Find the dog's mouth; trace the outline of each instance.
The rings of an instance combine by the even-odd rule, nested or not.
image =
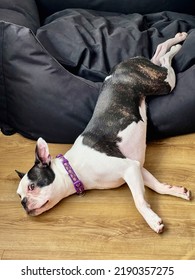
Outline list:
[[[49,200],[47,200],[41,207],[32,209],[33,210],[27,210],[27,214],[31,216],[35,216],[39,214],[40,211],[42,214],[41,210],[49,203]]]

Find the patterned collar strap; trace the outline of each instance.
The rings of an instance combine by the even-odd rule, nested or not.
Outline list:
[[[56,156],[56,158],[60,158],[61,159],[64,166],[64,167],[73,183],[75,189],[77,194],[81,196],[83,196],[85,193],[84,187],[82,182],[79,179],[69,163],[69,161],[61,154],[60,154]]]

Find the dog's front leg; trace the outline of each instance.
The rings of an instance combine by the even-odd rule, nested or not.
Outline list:
[[[145,190],[144,188],[144,184],[142,176],[142,168],[139,163],[135,161],[132,166],[129,167],[126,171],[124,175],[124,179],[125,181],[128,185],[132,193],[134,200],[136,206],[141,215],[142,215],[148,224],[155,232],[160,233],[163,231],[164,226],[162,220],[157,214],[153,212],[149,205],[146,201],[144,197]]]
[[[159,182],[149,171],[144,168],[142,168],[142,174],[144,182],[144,184],[153,190],[160,194],[172,195],[173,196],[179,197],[184,199],[189,200],[191,199],[191,192],[184,187],[179,186],[175,186],[164,183]]]

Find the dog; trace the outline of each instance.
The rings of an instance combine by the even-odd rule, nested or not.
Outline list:
[[[172,58],[177,54],[181,47],[178,43],[184,41],[188,35],[184,32],[177,33],[175,37],[168,40],[158,46],[154,55],[151,60],[143,57],[139,57],[131,58],[117,65],[103,83],[101,91],[92,117],[86,128],[83,132],[76,140],[72,147],[65,155],[59,155],[55,158],[51,158],[47,144],[41,137],[37,141],[35,152],[35,162],[32,168],[26,174],[16,171],[21,179],[18,187],[17,192],[21,199],[21,204],[29,215],[36,216],[50,209],[62,199],[76,193],[81,196],[85,191],[92,189],[105,189],[116,188],[125,183],[129,186],[137,209],[151,228],[158,233],[163,232],[164,226],[162,220],[151,208],[144,198],[145,185],[158,193],[176,196],[190,201],[191,194],[190,191],[183,187],[175,186],[159,182],[151,173],[144,168],[145,153],[146,147],[146,132],[147,122],[145,97],[151,95],[161,95],[170,93],[175,85],[176,80],[174,71],[171,65]]]

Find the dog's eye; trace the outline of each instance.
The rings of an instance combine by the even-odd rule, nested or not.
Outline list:
[[[35,187],[35,184],[33,183],[29,185],[28,184],[28,189],[29,191],[33,191]]]

